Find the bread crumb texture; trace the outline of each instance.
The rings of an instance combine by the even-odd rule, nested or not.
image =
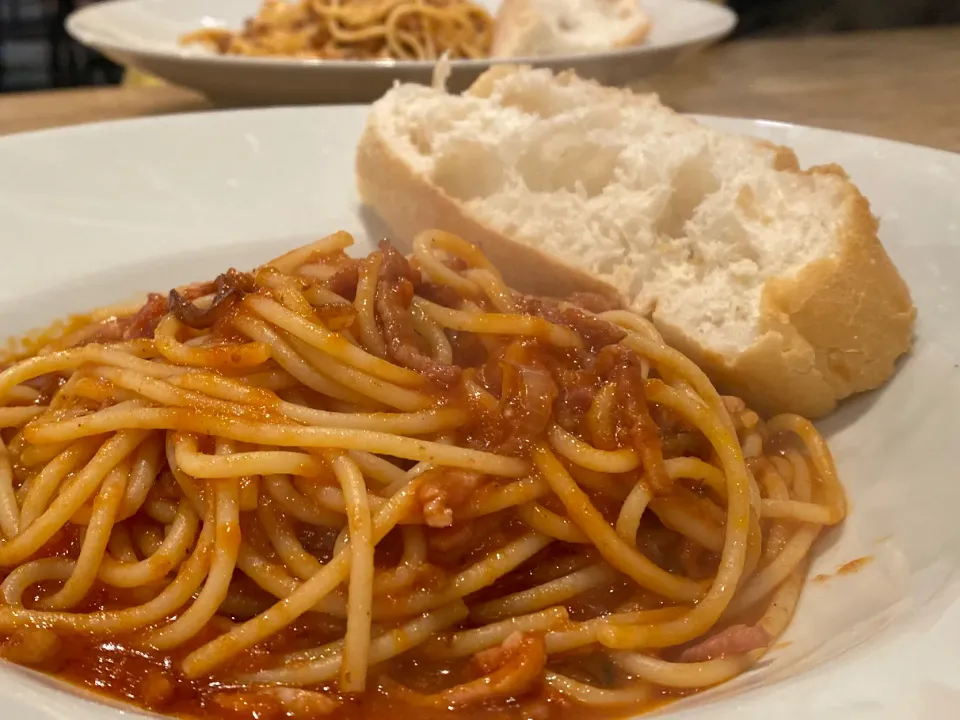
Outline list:
[[[719,383],[755,401],[763,411],[793,410],[816,416],[831,410],[839,397],[880,385],[892,373],[895,359],[909,348],[915,312],[908,291],[877,238],[877,224],[866,201],[840,168],[833,166],[801,171],[792,150],[710,129],[661,105],[656,95],[639,95],[548,71],[499,66],[485,74],[464,95],[450,95],[419,85],[399,85],[374,106],[370,125],[405,165],[470,219],[496,233],[592,275],[613,286],[630,308],[651,316],[667,340],[705,366]]]

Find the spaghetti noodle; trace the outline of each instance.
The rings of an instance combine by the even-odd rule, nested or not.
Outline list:
[[[788,414],[763,421],[736,398],[722,397],[697,367],[663,342],[650,322],[590,295],[559,301],[515,294],[476,248],[447,233],[420,234],[408,261],[387,243],[361,261],[344,255],[352,238],[341,232],[275,259],[250,274],[230,270],[214,281],[151,296],[140,308],[107,308],[61,328],[57,337],[38,342],[0,373],[0,633],[3,656],[166,712],[198,716],[371,718],[384,712],[440,718],[457,713],[556,718],[636,713],[682,693],[720,683],[750,668],[786,628],[799,598],[811,547],[822,527],[843,521],[846,503],[826,445],[808,421]]]
[[[302,0],[293,3],[282,0],[266,0],[257,15],[247,20],[242,30],[236,31],[220,28],[206,28],[187,34],[182,39],[183,44],[202,44],[221,54],[251,56],[279,56],[312,59],[364,59],[435,60],[446,54],[452,59],[473,59],[487,57],[491,49],[493,20],[486,10],[468,0]]]

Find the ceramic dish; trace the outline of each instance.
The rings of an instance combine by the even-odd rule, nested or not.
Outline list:
[[[78,41],[101,52],[122,65],[131,66],[178,85],[198,90],[216,101],[227,104],[334,103],[371,101],[382,95],[396,80],[429,83],[435,62],[429,61],[333,61],[220,56],[200,47],[184,47],[177,42],[183,34],[205,26],[240,27],[244,19],[256,13],[260,0],[110,0],[81,9],[67,18],[67,31]],[[574,68],[580,75],[613,85],[629,83],[727,35],[737,23],[734,12],[706,0],[642,0],[644,8],[652,18],[652,31],[643,45],[613,52],[523,60],[555,69]],[[449,87],[462,90],[492,63],[488,60],[454,60]],[[481,4],[494,12],[499,0],[482,0]]]
[[[918,312],[916,347],[887,387],[848,402],[819,425],[832,447],[850,502],[849,520],[821,540],[811,575],[825,577],[807,584],[795,619],[781,643],[758,667],[727,685],[666,706],[662,713],[678,720],[852,720],[951,720],[960,704],[960,532],[956,445],[960,424],[960,226],[960,156],[865,137],[745,120],[705,119],[711,124],[793,146],[804,163],[841,162],[870,199],[881,220],[881,238],[912,289]],[[366,254],[381,231],[360,209],[353,185],[353,151],[363,124],[365,108],[343,107],[230,112],[125,122],[13,136],[0,140],[0,334],[15,335],[59,316],[151,290],[211,277],[229,267],[246,268],[337,228],[357,234],[356,253]],[[122,717],[115,708],[15,666],[0,664],[0,704],[3,720],[103,720]],[[838,567],[863,556],[873,559],[858,573],[837,575]]]

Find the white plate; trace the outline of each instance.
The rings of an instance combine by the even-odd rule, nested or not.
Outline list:
[[[889,386],[846,404],[821,426],[833,449],[853,507],[848,521],[823,541],[812,573],[831,573],[850,559],[871,555],[874,559],[862,572],[808,585],[785,647],[776,650],[759,667],[731,684],[667,707],[678,719],[741,720],[953,720],[960,711],[960,475],[957,464],[960,410],[960,156],[868,138],[767,123],[711,119],[712,124],[794,146],[805,163],[841,162],[873,201],[887,248],[912,288],[919,311],[916,348]],[[363,123],[363,107],[251,111],[143,120],[0,138],[0,334],[15,334],[64,314],[148,290],[208,278],[230,266],[247,267],[320,234],[342,228],[359,235],[358,253],[370,250],[353,185],[353,151]],[[0,666],[0,716],[5,720],[89,720],[120,717],[115,711],[79,698],[17,668]]]
[[[434,63],[430,61],[331,61],[220,56],[200,47],[182,47],[177,40],[184,34],[208,25],[237,28],[258,9],[261,0],[111,0],[90,5],[72,14],[66,22],[67,31],[80,42],[98,50],[121,64],[135,67],[174,83],[200,91],[219,102],[235,104],[366,102],[381,96],[395,80],[429,83]],[[524,61],[557,69],[574,67],[580,75],[614,85],[629,83],[727,35],[736,25],[736,15],[725,7],[703,0],[640,0],[654,22],[644,45],[614,52]],[[461,90],[492,63],[488,61],[453,61],[450,88]],[[477,0],[493,12],[501,0]]]

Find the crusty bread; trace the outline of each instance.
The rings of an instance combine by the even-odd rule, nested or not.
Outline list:
[[[910,348],[915,311],[907,288],[877,238],[877,223],[865,199],[838,166],[800,170],[796,156],[788,149],[707,128],[662,106],[656,96],[602,87],[567,73],[556,76],[545,70],[499,66],[482,75],[463,96],[414,85],[399,85],[373,106],[356,156],[360,195],[382,216],[402,246],[419,230],[435,227],[454,232],[481,246],[514,287],[529,292],[560,297],[578,288],[615,294],[628,306],[651,317],[667,342],[692,358],[726,391],[743,397],[764,413],[791,411],[814,417],[828,413],[842,397],[879,386],[893,373],[895,360]]]
[[[498,9],[491,55],[501,58],[535,57],[605,51],[640,44],[649,33],[650,19],[636,0],[505,0]]]

